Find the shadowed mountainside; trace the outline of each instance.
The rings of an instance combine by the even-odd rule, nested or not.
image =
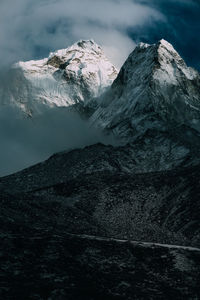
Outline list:
[[[200,176],[199,166],[188,169],[142,174],[135,174],[126,169],[120,169],[115,156],[111,157],[106,151],[106,146],[96,145],[84,149],[55,155],[45,162],[8,177],[1,178],[1,193],[0,197],[1,213],[0,221],[1,235],[1,298],[6,299],[82,299],[149,299],[169,299],[173,297],[177,299],[196,299],[200,298],[198,286],[200,275],[199,250],[170,246],[155,246],[152,242],[200,247],[199,220],[200,207],[199,202],[200,187],[199,180]],[[99,147],[98,157],[91,155],[96,152]],[[124,238],[127,242],[117,241]],[[131,239],[139,242],[130,243]],[[144,245],[141,241],[149,242]],[[111,237],[117,240],[110,240]]]

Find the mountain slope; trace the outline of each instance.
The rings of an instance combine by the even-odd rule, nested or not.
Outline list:
[[[199,181],[200,175],[199,166],[188,169],[142,174],[131,174],[129,155],[122,152],[115,153],[114,148],[101,145],[96,145],[84,149],[55,155],[45,162],[8,177],[0,179],[0,227],[1,243],[0,247],[1,257],[0,296],[4,299],[67,299],[152,299],[199,299],[199,287],[200,265],[199,249],[191,248],[200,246],[199,205],[200,185]],[[124,161],[119,161],[120,156],[124,156]],[[122,165],[126,162],[129,169]],[[154,242],[165,244],[169,245],[158,245]],[[180,247],[186,245],[191,247]]]
[[[0,183],[0,190],[4,192],[28,201],[29,197],[34,197],[34,203],[50,208],[48,214],[55,213],[54,217],[62,228],[73,233],[83,233],[92,234],[97,233],[124,239],[128,235],[133,239],[167,243],[171,242],[186,245],[200,246],[199,215],[200,211],[199,200],[200,191],[199,178],[199,166],[187,169],[141,174],[134,174],[134,160],[124,148],[114,148],[110,146],[94,145],[81,150],[81,149],[55,155],[45,162],[34,166],[25,170],[7,177],[1,178]],[[62,211],[62,218],[58,211]],[[74,218],[78,219],[74,224]],[[35,204],[30,202],[31,206]]]
[[[175,167],[184,162],[186,157],[191,156],[197,160],[199,156],[200,134],[200,76],[198,72],[191,68],[187,67],[184,61],[175,50],[172,45],[162,39],[159,43],[151,45],[140,43],[130,55],[120,71],[118,76],[107,93],[101,98],[101,102],[91,118],[92,124],[101,128],[106,131],[111,131],[124,142],[133,143],[132,146],[136,153],[149,153],[149,157],[159,157],[157,161],[152,161],[157,164],[157,169],[163,169]],[[166,156],[170,157],[171,166],[164,161]]]
[[[200,109],[200,74],[192,68],[188,68],[183,60],[170,44],[164,40],[152,45],[140,43],[131,54],[123,66],[117,78],[114,82],[108,94],[101,104],[99,108],[95,113],[93,117],[103,128],[116,130],[120,135],[126,134],[119,129],[121,124],[126,121],[131,128],[134,134],[144,134],[148,129],[159,128],[154,119],[158,122],[165,121],[175,124],[188,126],[200,132],[200,123],[199,119]]]
[[[91,40],[83,41],[78,42],[66,49],[59,50],[50,54],[48,58],[36,61],[20,62],[14,65],[7,75],[5,79],[0,86],[0,94],[1,104],[8,105],[13,105],[29,115],[43,111],[45,107],[60,106],[69,106],[78,103],[87,104],[92,98],[100,96],[113,81],[116,77],[118,72],[116,68],[110,63],[103,52],[102,48]]]

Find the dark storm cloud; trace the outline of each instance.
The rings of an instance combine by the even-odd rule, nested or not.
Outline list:
[[[153,43],[157,41],[162,38],[167,40],[172,43],[177,50],[183,57],[188,65],[192,66],[200,70],[200,33],[200,1],[198,0],[139,0],[138,3],[146,5],[159,11],[161,14],[165,16],[165,21],[159,20],[149,26],[136,26],[129,29],[129,36],[133,38],[136,42],[138,41],[142,41],[150,43]]]

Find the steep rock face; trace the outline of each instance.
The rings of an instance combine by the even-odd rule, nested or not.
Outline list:
[[[140,43],[131,54],[120,71],[118,76],[99,108],[94,114],[93,119],[100,123],[103,128],[111,128],[117,130],[124,121],[128,119],[134,132],[140,133],[152,128],[158,128],[158,124],[154,124],[153,120],[159,118],[164,121],[172,122],[178,126],[185,125],[200,131],[200,74],[192,68],[188,68],[183,60],[170,44],[164,40],[157,43],[152,45]],[[124,134],[119,131],[119,134]]]
[[[110,63],[104,54],[102,48],[93,41],[89,40],[87,41],[80,41],[66,49],[59,50],[50,54],[48,58],[36,61],[20,62],[14,65],[7,76],[8,82],[2,82],[0,89],[0,96],[2,104],[8,105],[9,104],[16,106],[29,115],[40,112],[46,107],[59,106],[69,106],[78,103],[87,104],[92,98],[100,96],[113,81],[116,77],[118,72],[116,68]]]
[[[198,72],[191,68],[187,67],[185,63],[173,47],[173,46],[164,40],[152,45],[140,43],[130,55],[110,89],[104,96],[98,108],[94,113],[90,121],[105,130],[111,131],[125,142],[134,142],[133,147],[137,153],[143,152],[159,157],[157,162],[158,168],[170,168],[183,162],[187,155],[198,156],[200,124],[200,76]],[[170,157],[171,165],[162,163],[166,155]]]

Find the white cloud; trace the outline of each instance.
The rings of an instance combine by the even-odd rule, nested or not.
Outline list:
[[[0,55],[3,59],[1,60],[4,64],[16,61],[20,59],[23,60],[34,58],[38,48],[48,51],[66,47],[81,38],[92,38],[103,46],[108,54],[118,66],[121,65],[127,55],[134,46],[134,42],[128,37],[127,32],[128,28],[136,26],[141,26],[145,23],[164,18],[159,12],[145,5],[140,5],[130,0],[54,0],[34,0],[1,0],[0,5]]]

